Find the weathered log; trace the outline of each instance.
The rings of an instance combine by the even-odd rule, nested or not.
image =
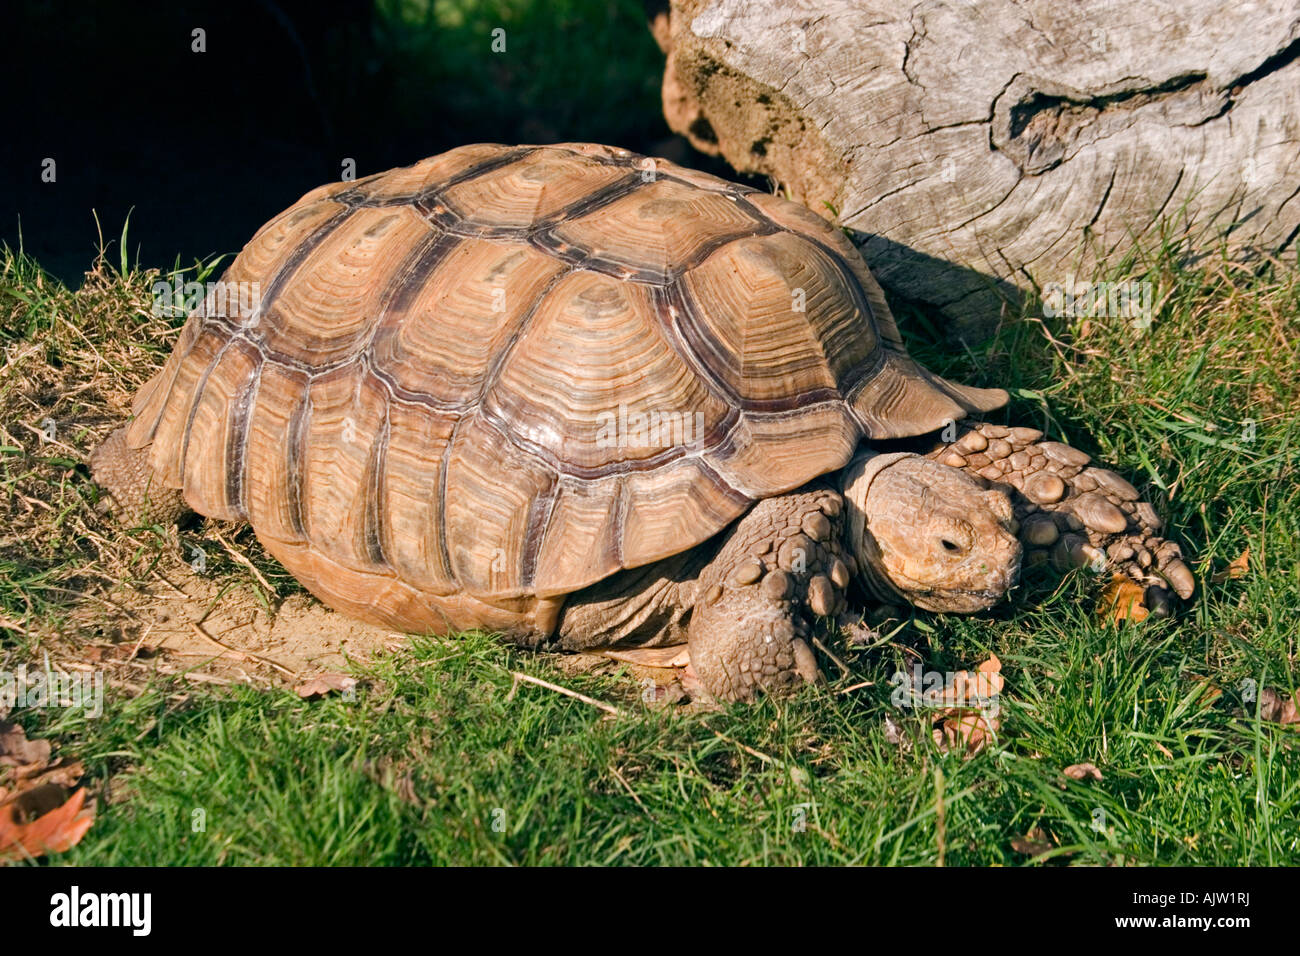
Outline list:
[[[1300,4],[1293,0],[924,0],[918,3],[869,0],[671,0],[671,8],[652,18],[652,28],[667,56],[662,97],[668,122],[703,151],[721,155],[738,170],[767,174],[793,198],[850,229],[879,280],[897,294],[939,307],[958,332],[987,325],[1005,296],[1088,273],[1098,259],[1118,254],[1165,219],[1207,248],[1226,234],[1232,244],[1276,253],[1300,233]]]

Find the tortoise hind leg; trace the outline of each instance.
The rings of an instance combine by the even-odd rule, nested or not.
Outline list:
[[[725,700],[747,700],[759,692],[784,692],[821,679],[809,641],[816,617],[835,615],[843,610],[850,566],[843,550],[843,503],[838,491],[818,484],[759,502],[731,531],[716,557],[701,574],[699,596],[689,623],[690,665],[700,683],[712,696]]]
[[[126,440],[127,426],[115,430],[92,452],[89,463],[93,480],[109,494],[120,520],[130,525],[159,524],[166,526],[176,523],[189,510],[179,490],[166,487],[155,475],[149,462],[148,448],[132,448]]]

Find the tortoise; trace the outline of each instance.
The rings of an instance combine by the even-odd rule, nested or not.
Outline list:
[[[1007,403],[1007,392],[947,382],[909,357],[884,297],[854,245],[836,228],[798,204],[708,175],[604,145],[466,146],[388,173],[319,187],[261,228],[226,271],[224,306],[210,298],[190,315],[164,368],[134,397],[132,422],[113,432],[91,456],[92,475],[127,520],[172,522],[188,508],[215,519],[248,521],[268,552],[324,603],[348,615],[413,633],[488,629],[530,647],[570,650],[688,646],[692,670],[705,691],[726,701],[793,688],[820,676],[811,644],[817,626],[850,619],[849,601],[965,614],[988,608],[1009,592],[1024,562],[1108,566],[1140,583],[1158,610],[1192,594],[1193,578],[1154,510],[1125,479],[1032,428],[999,426],[980,418]]]

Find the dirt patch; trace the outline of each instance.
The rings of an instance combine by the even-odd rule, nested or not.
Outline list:
[[[158,662],[162,671],[184,671],[201,682],[205,676],[265,686],[295,682],[319,672],[344,668],[349,661],[368,662],[376,652],[401,648],[408,639],[400,633],[347,619],[299,592],[276,604],[268,604],[266,595],[251,585],[206,578],[184,571],[184,565],[156,575],[156,582],[117,593],[110,609],[94,604],[82,604],[71,617],[89,639],[90,659]]]

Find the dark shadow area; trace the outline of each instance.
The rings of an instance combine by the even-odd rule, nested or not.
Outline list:
[[[923,342],[936,343],[952,340],[970,347],[979,344],[992,334],[1002,316],[1015,316],[1021,314],[1026,298],[1024,292],[1008,281],[966,266],[938,258],[876,234],[849,229],[850,237],[863,254],[874,276],[881,284],[904,332],[918,335]],[[951,298],[941,304],[933,302],[927,290],[941,287]]]
[[[670,133],[662,117],[659,94],[663,58],[648,31],[642,4],[634,0],[195,0],[113,4],[19,1],[6,4],[0,63],[11,106],[0,148],[0,240],[23,247],[47,269],[74,285],[95,254],[97,212],[105,240],[116,240],[130,212],[129,251],[142,265],[167,268],[217,253],[236,253],[262,223],[317,185],[343,178],[350,161],[358,178],[472,142],[598,141],[656,154],[728,176],[726,164],[697,154]]]

